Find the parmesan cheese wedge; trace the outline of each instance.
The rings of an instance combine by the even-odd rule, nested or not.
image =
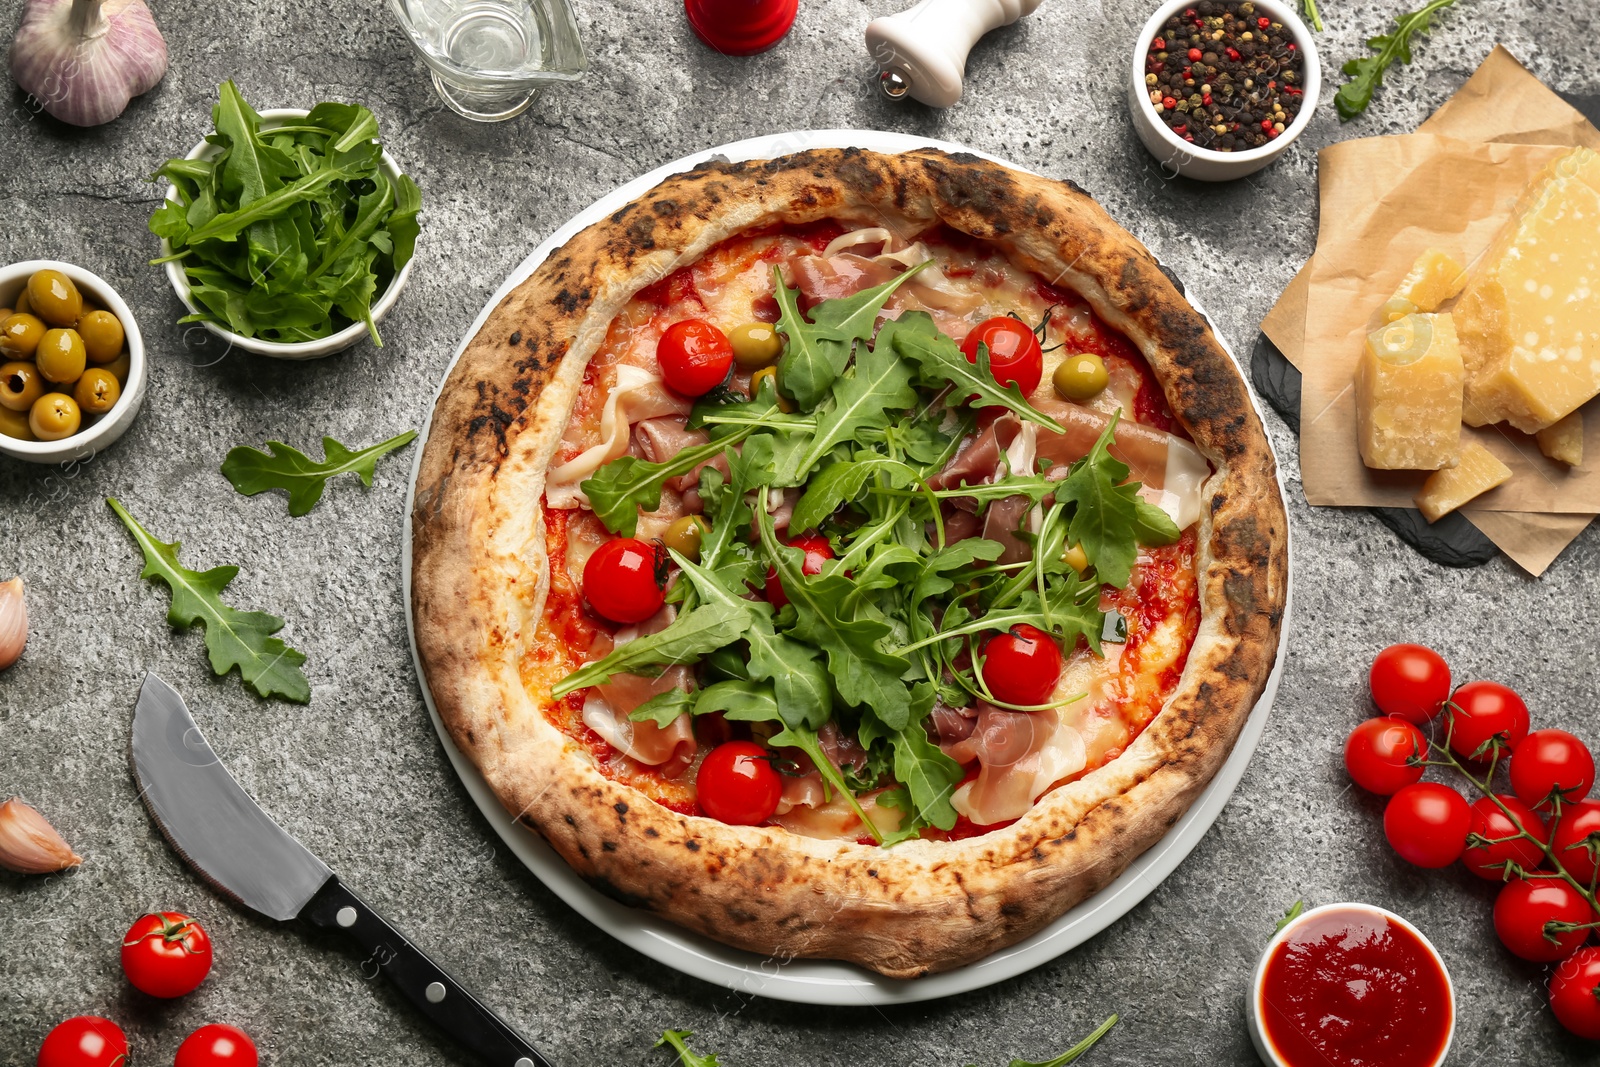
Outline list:
[[[1445,515],[1510,479],[1512,471],[1477,440],[1468,439],[1462,448],[1459,464],[1453,468],[1437,471],[1427,479],[1420,494],[1415,499],[1418,508],[1431,524]]]
[[[1584,424],[1581,411],[1574,411],[1548,428],[1538,431],[1536,437],[1540,450],[1545,456],[1572,467],[1581,466],[1583,455]]]
[[[1436,248],[1429,248],[1420,255],[1391,298],[1383,307],[1385,322],[1392,322],[1407,315],[1419,312],[1435,312],[1446,302],[1459,294],[1466,283],[1465,268],[1445,252]]]
[[[1517,211],[1476,266],[1455,309],[1467,374],[1464,419],[1473,426],[1505,421],[1529,434],[1551,426],[1600,392],[1600,328],[1596,321],[1596,304],[1600,297],[1600,153],[1579,147],[1554,162],[1527,191]]]
[[[1409,314],[1370,334],[1358,363],[1355,382],[1359,445],[1364,463],[1370,468],[1433,470],[1454,466],[1459,455],[1462,412],[1463,366],[1450,314]]]

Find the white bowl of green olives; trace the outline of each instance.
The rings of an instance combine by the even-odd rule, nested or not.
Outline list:
[[[355,322],[325,337],[307,341],[283,342],[244,336],[206,317],[198,322],[230,350],[237,349],[258,355],[287,360],[307,360],[325,357],[343,351],[370,335],[365,323]],[[374,324],[379,323],[396,303],[415,261],[414,255],[390,278],[386,287],[372,299],[371,313]],[[169,259],[163,266],[175,293],[193,316],[203,311],[193,297],[183,262]],[[301,108],[278,108],[260,110],[260,128],[263,135],[280,126],[291,126],[310,115],[310,110]],[[223,150],[216,144],[204,139],[184,157],[188,160],[208,160],[217,157]],[[382,150],[380,169],[391,182],[397,181],[403,172],[387,150]],[[169,183],[165,193],[166,201],[181,201],[177,188]],[[170,256],[173,250],[164,238],[161,243],[163,257]]]
[[[98,275],[61,261],[33,260],[0,268],[0,454],[35,463],[64,464],[88,458],[117,440],[132,423],[142,403],[148,379],[145,353],[136,319],[118,293]]]

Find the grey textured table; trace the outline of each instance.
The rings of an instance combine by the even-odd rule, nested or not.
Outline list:
[[[1273,167],[1249,181],[1215,187],[1168,180],[1137,142],[1124,114],[1126,56],[1147,6],[1051,0],[1031,19],[984,39],[971,56],[968,99],[946,113],[884,103],[871,88],[860,28],[894,3],[804,0],[794,32],[771,54],[731,60],[701,46],[672,0],[578,0],[593,72],[509,124],[476,127],[443,109],[386,9],[347,0],[229,5],[163,0],[157,12],[173,53],[167,80],[109,127],[77,132],[35,115],[12,88],[0,124],[0,262],[51,256],[84,265],[116,284],[139,316],[152,356],[152,387],[140,418],[122,442],[73,472],[0,461],[0,578],[24,574],[34,623],[25,660],[0,677],[0,795],[21,794],[46,811],[87,860],[81,870],[51,878],[0,877],[0,1065],[28,1065],[53,1022],[79,1012],[111,1015],[129,1031],[135,1064],[168,1063],[183,1034],[209,1020],[241,1025],[259,1040],[266,1064],[447,1064],[465,1059],[322,935],[262,922],[214,897],[164,846],[134,793],[125,758],[133,698],[146,667],[179,687],[238,777],[288,828],[565,1066],[669,1063],[649,1046],[664,1027],[688,1028],[729,1067],[997,1064],[1060,1050],[1114,1010],[1124,1021],[1086,1062],[1101,1065],[1253,1063],[1240,1008],[1252,963],[1289,903],[1363,899],[1405,912],[1441,947],[1458,987],[1456,1064],[1593,1063],[1594,1049],[1565,1037],[1544,1005],[1543,972],[1502,952],[1488,924],[1493,888],[1458,869],[1436,875],[1406,868],[1383,846],[1378,803],[1347,785],[1338,751],[1364,707],[1359,676],[1372,651],[1396,639],[1436,645],[1462,675],[1493,676],[1519,688],[1541,722],[1595,735],[1600,536],[1589,530],[1536,582],[1502,559],[1465,573],[1426,564],[1365,513],[1307,509],[1298,490],[1295,439],[1274,416],[1268,426],[1288,474],[1298,600],[1288,668],[1270,726],[1233,801],[1186,864],[1116,926],[1053,964],[984,992],[904,1009],[818,1009],[751,1000],[679,975],[628,950],[565,908],[498,843],[452,771],[423,709],[406,645],[399,561],[408,452],[382,463],[371,491],[343,479],[310,516],[289,520],[281,496],[238,497],[216,471],[228,447],[278,438],[314,451],[323,432],[363,444],[420,424],[455,344],[489,294],[537,242],[590,201],[639,173],[698,148],[796,127],[876,127],[961,141],[1084,185],[1195,289],[1236,351],[1248,353],[1260,318],[1315,242],[1315,149],[1338,138],[1408,131],[1449,95],[1499,40],[1560,91],[1600,93],[1593,53],[1600,17],[1592,0],[1476,0],[1444,15],[1412,68],[1395,68],[1370,118],[1341,127],[1327,99],[1306,135]],[[206,133],[217,83],[231,76],[259,108],[343,98],[367,103],[424,194],[424,231],[411,284],[382,330],[387,344],[300,366],[231,355],[216,363],[187,337],[144,224],[158,193],[143,177]],[[196,567],[240,563],[231,602],[281,613],[315,688],[309,707],[264,701],[208,672],[199,633],[173,637],[164,622],[167,593],[140,581],[138,552],[103,502],[113,494]],[[217,966],[197,994],[158,1004],[125,985],[115,944],[132,917],[150,908],[178,908],[204,918],[216,942]],[[1335,66],[1386,25],[1392,2],[1328,0],[1324,55]]]

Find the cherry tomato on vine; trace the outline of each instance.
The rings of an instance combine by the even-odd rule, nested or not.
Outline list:
[[[836,557],[828,538],[821,534],[812,532],[801,535],[790,540],[788,545],[803,550],[802,574],[814,576],[821,573],[823,563]],[[775,568],[769,568],[765,582],[765,595],[776,611],[789,602]]]
[[[124,1067],[129,1047],[124,1034],[116,1023],[104,1018],[86,1015],[68,1018],[55,1026],[46,1037],[38,1052],[37,1067]]]
[[[1592,1040],[1600,1040],[1600,948],[1586,947],[1579,950],[1556,968],[1550,983],[1550,998],[1552,1010],[1560,1023],[1574,1035]]]
[[[1020,706],[1040,705],[1048,701],[1061,674],[1063,659],[1057,644],[1049,634],[1024,622],[989,638],[983,648],[982,680],[993,695],[1003,703]]]
[[[1500,892],[1494,905],[1493,918],[1496,933],[1507,949],[1518,957],[1535,962],[1553,962],[1567,958],[1587,941],[1590,930],[1584,929],[1549,933],[1553,940],[1546,936],[1546,924],[1556,922],[1583,924],[1599,919],[1579,892],[1564,881],[1553,877],[1511,880]]]
[[[1588,747],[1576,736],[1560,729],[1543,729],[1528,734],[1514,749],[1509,767],[1511,785],[1518,798],[1530,806],[1548,808],[1555,796],[1564,805],[1582,800],[1588,795],[1595,778],[1595,761]]]
[[[591,554],[583,569],[583,591],[591,607],[603,617],[617,623],[638,623],[654,615],[664,603],[664,560],[656,547],[636,538],[617,538],[602,545]]]
[[[1551,844],[1556,857],[1565,869],[1581,883],[1588,884],[1595,880],[1597,867],[1600,863],[1595,851],[1600,849],[1600,803],[1593,801],[1582,801],[1564,806],[1562,813],[1554,828]],[[1592,835],[1593,850],[1590,845]]]
[[[664,332],[657,344],[657,359],[665,382],[671,389],[685,396],[701,396],[726,380],[734,359],[733,347],[727,336],[714,325],[699,319],[687,319],[672,324]]]
[[[1418,644],[1396,644],[1383,649],[1375,658],[1369,671],[1369,686],[1374,702],[1383,713],[1420,724],[1436,716],[1450,694],[1451,674],[1443,658],[1433,650]]]
[[[187,995],[201,984],[212,966],[212,948],[208,935],[197,921],[181,913],[159,912],[144,915],[130,927],[122,941],[121,952],[122,967],[130,983],[143,992],[156,997],[171,998]]]
[[[731,825],[758,825],[771,818],[776,810],[783,788],[781,777],[772,765],[772,752],[755,741],[729,741],[711,750],[703,760],[697,774],[696,783],[698,804],[710,817]]]
[[[178,1048],[173,1067],[258,1067],[259,1058],[256,1046],[245,1032],[235,1027],[223,1024],[208,1024],[193,1031]]]
[[[1466,847],[1462,858],[1469,871],[1486,880],[1503,880],[1506,861],[1513,861],[1525,872],[1535,871],[1544,863],[1545,855],[1537,843],[1519,837],[1519,828],[1505,813],[1510,812],[1527,832],[1542,842],[1548,841],[1549,832],[1544,822],[1534,810],[1513,796],[1499,796],[1505,811],[1489,797],[1483,797],[1472,804],[1469,834],[1482,838],[1488,843]]]
[[[997,316],[984,321],[972,329],[960,345],[969,362],[976,364],[979,343],[988,347],[991,373],[1002,387],[1014,381],[1025,398],[1038,387],[1042,377],[1043,361],[1041,345],[1035,332],[1020,320],[1006,316]]]
[[[1348,774],[1359,787],[1380,795],[1391,795],[1406,786],[1422,780],[1424,767],[1407,763],[1412,757],[1425,758],[1428,750],[1427,741],[1419,730],[1409,722],[1395,717],[1385,716],[1367,720],[1354,728],[1347,741],[1344,758]]]
[[[1384,811],[1384,830],[1389,843],[1404,860],[1420,867],[1437,868],[1447,866],[1462,855],[1471,818],[1470,807],[1456,790],[1438,783],[1419,782],[1402,788],[1391,797]]]
[[[1447,713],[1451,750],[1462,758],[1486,761],[1493,755],[1487,745],[1493,738],[1499,742],[1501,760],[1518,746],[1527,735],[1530,723],[1529,712],[1523,700],[1510,688],[1492,681],[1475,681],[1459,686],[1451,697],[1452,708]]]

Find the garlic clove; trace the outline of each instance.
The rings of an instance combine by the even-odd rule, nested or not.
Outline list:
[[[21,655],[27,640],[28,620],[24,595],[24,582],[19,576],[0,584],[0,671],[10,667]]]
[[[44,110],[61,121],[78,126],[95,126],[111,121],[123,112],[132,98],[153,88],[163,77],[168,65],[167,46],[144,0],[25,0],[23,18],[9,52],[12,79]]]
[[[0,805],[0,867],[22,874],[40,874],[58,871],[81,864],[82,860],[68,845],[54,828],[37,810],[15,797]]]

